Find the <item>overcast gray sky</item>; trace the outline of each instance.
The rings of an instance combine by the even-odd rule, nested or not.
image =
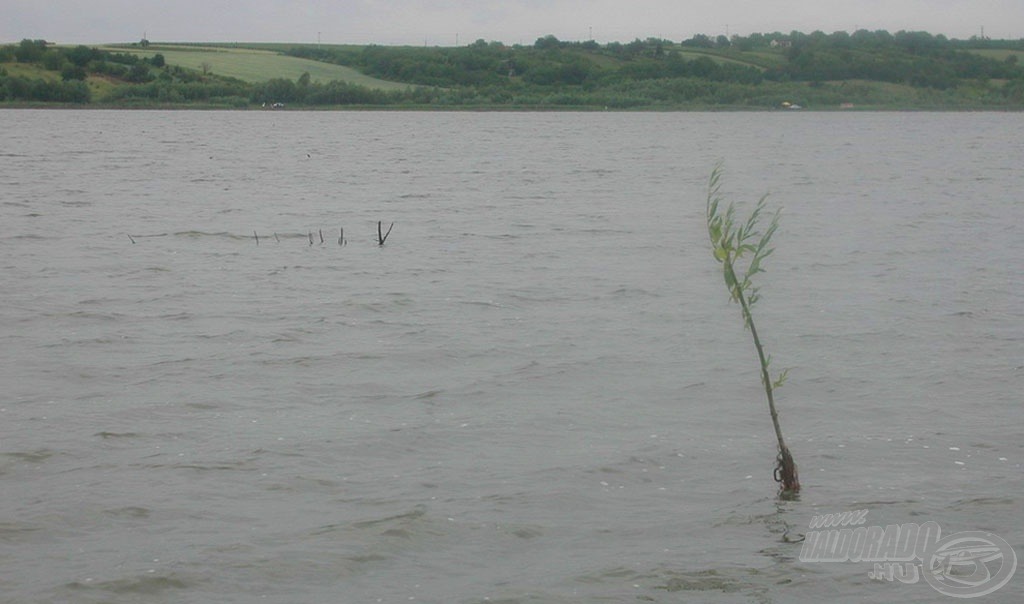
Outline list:
[[[802,31],[907,30],[924,31],[964,39],[983,31],[989,38],[1024,39],[1024,0],[727,0],[1,0],[0,5],[0,42],[16,42],[25,38],[80,44],[138,41],[145,35],[152,41],[293,42],[354,43],[441,45],[467,44],[477,39],[529,44],[549,33],[563,40],[629,41],[653,36],[678,41],[700,33],[710,35]]]

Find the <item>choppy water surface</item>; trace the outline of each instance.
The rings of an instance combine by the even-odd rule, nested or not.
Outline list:
[[[0,600],[7,602],[690,602],[931,602],[944,598],[928,586],[871,581],[869,563],[801,563],[797,539],[815,514],[869,508],[869,524],[937,521],[945,531],[988,530],[1005,538],[1024,558],[1024,274],[1024,117],[1014,114],[593,114],[103,112],[0,110],[0,360]],[[748,202],[769,191],[771,204],[785,208],[756,316],[777,368],[792,368],[778,403],[805,490],[799,502],[777,502],[771,474],[775,446],[751,345],[709,252],[703,222],[706,178],[717,158],[726,159],[725,192]],[[1022,572],[988,601],[1019,601],[1024,593]],[[396,225],[385,247],[376,244],[378,220]]]

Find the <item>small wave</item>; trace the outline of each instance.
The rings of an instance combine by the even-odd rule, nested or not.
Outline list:
[[[484,307],[487,308],[502,308],[503,306],[499,303],[493,301],[485,300],[470,300],[459,302],[463,305]]]
[[[641,288],[621,287],[610,293],[614,296],[619,297],[632,297],[636,296],[645,297],[660,297],[660,294]]]
[[[169,467],[175,469],[183,469],[194,470],[199,472],[220,471],[240,471],[251,470],[251,468],[245,468],[248,462],[244,461],[235,461],[233,462],[214,463],[204,464],[175,464],[168,466],[157,466],[160,467]]]
[[[143,518],[148,518],[152,512],[148,508],[133,506],[104,510],[105,514],[116,517]]]
[[[414,520],[422,518],[426,513],[426,506],[418,505],[411,511],[378,519],[369,520],[353,523],[354,528],[367,528],[404,521]]]
[[[200,340],[217,340],[223,338],[228,338],[246,334],[246,332],[242,330],[233,330],[228,332],[218,333],[210,333],[196,334],[194,337]]]
[[[580,229],[579,232],[586,234],[609,235],[630,235],[634,232],[626,230],[609,228],[589,228],[587,229]]]
[[[49,449],[40,449],[33,451],[11,452],[4,453],[0,453],[0,456],[8,457],[20,461],[32,463],[40,463],[57,454],[56,451]]]
[[[610,584],[615,585],[626,583],[638,588],[655,591],[678,592],[701,592],[718,591],[727,594],[741,593],[752,597],[752,601],[771,601],[766,597],[772,585],[788,580],[782,572],[768,571],[761,569],[737,567],[726,567],[689,571],[670,568],[657,568],[649,570],[637,569],[619,566],[591,573],[577,578],[578,582],[590,584]]]
[[[887,506],[913,506],[921,504],[920,500],[910,499],[904,499],[902,500],[877,500],[859,501],[857,504],[858,509],[865,508],[881,508]]]
[[[23,537],[41,530],[41,527],[22,525],[14,523],[0,522],[0,543],[11,543]]]
[[[184,357],[182,358],[158,361],[151,364],[152,367],[175,366],[184,364],[186,365],[197,361],[197,359],[193,357]]]
[[[688,591],[704,591],[713,590],[727,593],[740,591],[749,586],[749,579],[735,576],[737,569],[731,569],[720,571],[715,568],[691,573],[673,573],[667,577],[664,585],[656,586],[669,592]],[[753,571],[744,571],[748,573]]]
[[[111,321],[115,321],[123,318],[123,315],[116,313],[108,313],[85,311],[77,311],[66,314],[66,316],[70,318],[83,319],[94,319]],[[80,304],[86,304],[90,302],[86,301]]]
[[[74,590],[89,589],[101,590],[117,594],[124,594],[150,596],[156,595],[171,589],[186,589],[193,586],[193,582],[184,580],[173,574],[165,576],[153,574],[142,575],[144,576],[109,581],[95,582],[90,579],[68,583],[67,587]]]
[[[616,174],[615,170],[599,168],[577,168],[570,171],[570,175],[591,175],[602,176]]]
[[[959,500],[952,505],[950,509],[957,510],[975,510],[977,506],[1013,506],[1017,505],[1017,501],[1009,497],[978,497],[967,499]]]

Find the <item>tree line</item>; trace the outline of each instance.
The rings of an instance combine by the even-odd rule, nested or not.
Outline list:
[[[746,84],[764,81],[815,81],[853,79],[864,79],[943,89],[953,87],[963,80],[1023,78],[1024,72],[1012,53],[1004,61],[980,55],[970,49],[1024,50],[1024,41],[994,41],[985,39],[953,40],[924,32],[859,31],[852,33],[795,32],[712,38],[701,34],[679,42],[653,38],[626,43],[564,42],[550,35],[539,39],[531,46],[512,46],[481,40],[464,47],[431,48],[368,46],[364,48],[295,46],[287,54],[350,66],[375,77],[429,86],[512,85],[517,77],[527,84],[574,86],[612,84],[620,81],[691,77]],[[693,59],[693,51],[709,51],[706,57]],[[765,56],[775,49],[776,57]],[[613,65],[601,58],[614,59]]]
[[[841,98],[863,102],[879,101],[877,89],[866,95],[856,81],[894,83],[920,89],[916,99],[939,106],[967,102],[997,105],[1021,103],[1024,86],[1024,71],[1013,51],[1024,51],[1024,40],[998,41],[985,39],[955,40],[925,32],[858,31],[853,33],[774,33],[712,38],[702,34],[677,42],[655,38],[624,43],[567,42],[548,35],[527,46],[480,40],[463,47],[340,47],[301,45],[286,50],[290,55],[345,65],[375,77],[453,91],[440,96],[445,99],[469,98],[482,103],[509,104],[554,103],[624,107],[680,103],[701,105],[736,104],[756,106],[799,91],[806,102],[830,103]],[[975,52],[982,49],[1007,51],[1002,59]]]
[[[293,45],[282,50],[288,55],[348,66],[372,77],[409,84],[408,89],[385,91],[341,81],[312,81],[308,74],[296,79],[275,78],[255,84],[171,65],[158,53],[144,59],[135,54],[87,47],[58,47],[41,40],[24,40],[19,44],[0,47],[0,62],[32,63],[59,74],[60,78],[32,78],[0,72],[0,101],[136,104],[204,104],[239,107],[281,104],[305,106],[358,105],[367,106],[668,107],[776,107],[784,101],[806,105],[835,105],[852,102],[875,106],[909,102],[922,107],[1019,107],[1024,101],[1024,71],[1015,54],[1024,51],[1024,41],[954,40],[924,32],[859,31],[852,33],[774,33],[727,37],[698,35],[677,42],[655,38],[624,43],[567,42],[548,35],[528,46],[481,40],[460,47],[424,47]],[[92,74],[117,83],[96,100],[86,81]],[[912,96],[894,97],[876,82],[899,84],[915,91]]]
[[[969,50],[999,48],[990,41],[952,41],[942,36],[933,36],[925,32],[860,32],[850,35],[840,32],[830,35],[817,32],[807,35],[798,34],[791,37],[792,42],[786,53],[787,63],[772,75],[806,81],[864,79],[940,89],[954,88],[964,81],[1023,78],[1024,74],[1015,54],[1008,54],[1005,60],[997,60]],[[1001,47],[1008,50],[1024,49],[1024,44],[1004,42]]]

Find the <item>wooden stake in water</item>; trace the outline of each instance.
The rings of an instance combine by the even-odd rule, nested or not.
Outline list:
[[[393,227],[394,223],[392,222],[387,232],[382,234],[382,222],[378,220],[378,241],[380,246],[384,246],[385,242]]]

